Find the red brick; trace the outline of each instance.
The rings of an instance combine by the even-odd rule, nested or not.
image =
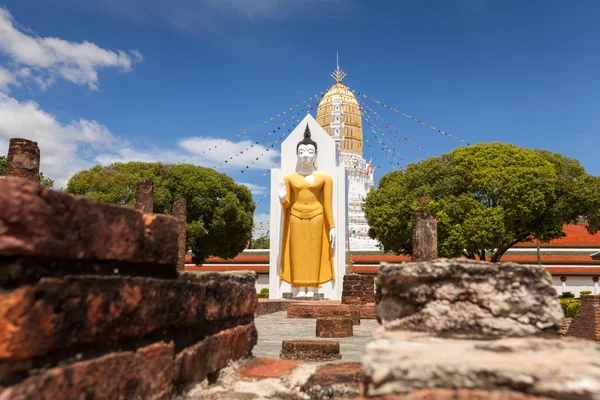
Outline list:
[[[353,320],[349,318],[333,317],[318,317],[316,320],[316,337],[325,338],[334,338],[353,337]]]
[[[36,183],[16,178],[0,179],[0,256],[27,256],[53,260],[99,260],[157,264],[175,268],[177,263],[178,224],[176,219],[170,216],[144,213],[124,207],[99,203],[82,197],[77,197],[41,186]]]
[[[26,286],[0,294],[0,360],[21,360],[46,354],[56,349],[67,348],[75,344],[98,343],[123,338],[137,338],[159,330],[189,328],[196,326],[203,328],[211,321],[255,315],[257,301],[254,286],[229,279],[227,275],[220,275],[220,280],[211,276],[188,281],[133,277],[73,276],[62,279],[44,278],[33,286]]]
[[[288,360],[319,361],[331,361],[341,359],[339,342],[333,341],[301,340],[284,340],[282,343],[282,349],[280,354],[280,358]]]
[[[361,319],[376,319],[376,317],[375,304],[371,303],[372,304],[367,304],[360,306],[360,313]]]
[[[342,317],[351,318],[355,325],[360,325],[360,310],[359,306],[352,305],[330,304],[319,305],[315,304],[292,303],[288,305],[287,314],[287,318],[307,318],[330,317]]]
[[[32,376],[23,381],[0,392],[0,398],[15,400],[35,399],[40,400],[64,400],[88,398],[105,399],[170,399],[172,394],[172,386],[174,367],[173,342],[168,344],[161,342],[140,349],[135,352],[123,352],[113,353],[94,359],[75,363],[68,366],[53,368],[45,371],[38,375]]]
[[[208,337],[196,344],[181,351],[176,355],[175,362],[175,382],[179,385],[185,385],[203,381],[208,374],[215,372],[226,366],[229,361],[239,359],[250,354],[254,346],[257,342],[257,332],[253,322],[246,325],[238,326],[234,328],[222,331]]]
[[[243,378],[252,378],[256,379],[273,378],[280,378],[289,375],[293,371],[292,370],[303,363],[300,361],[265,358],[255,358],[246,365],[236,371],[237,375]]]
[[[258,317],[260,316],[283,311],[287,311],[287,306],[291,303],[287,300],[271,299],[258,299],[258,304],[257,311],[254,317]]]
[[[581,295],[581,312],[571,321],[570,325],[565,327],[566,332],[564,336],[571,336],[594,341],[600,343],[600,295]]]

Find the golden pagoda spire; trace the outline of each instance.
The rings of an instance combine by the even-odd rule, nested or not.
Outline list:
[[[337,68],[336,69],[331,75],[334,80],[336,80],[336,83],[341,83],[346,74],[343,70],[340,69],[339,64],[339,56],[337,52],[336,53],[336,64]]]

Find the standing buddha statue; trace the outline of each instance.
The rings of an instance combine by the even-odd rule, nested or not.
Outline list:
[[[335,245],[336,233],[333,216],[332,207],[333,179],[329,174],[316,172],[317,143],[312,140],[310,130],[307,124],[304,134],[304,139],[297,144],[297,163],[296,172],[290,173],[279,184],[278,195],[284,210],[284,218],[282,242],[282,252],[280,270],[280,279],[289,283],[294,287],[300,288],[298,297],[314,297],[317,290],[323,283],[334,280],[333,263],[333,249]]]

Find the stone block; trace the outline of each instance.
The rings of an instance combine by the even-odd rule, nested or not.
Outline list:
[[[361,363],[357,362],[344,362],[346,363],[327,364],[320,367],[311,375],[301,388],[302,391],[310,395],[312,399],[347,398],[356,398],[359,393],[359,384],[364,379],[361,370]]]
[[[241,358],[250,354],[257,341],[257,332],[253,322],[246,325],[242,325],[216,333],[193,345],[184,349],[177,354],[175,358],[175,383],[179,386],[185,387],[190,384],[203,381],[207,375],[216,372],[226,366],[229,361],[236,360]]]
[[[564,316],[549,273],[542,267],[509,263],[493,263],[459,259],[425,262],[415,262],[399,264],[382,263],[377,280],[378,286],[376,310],[378,318],[387,329],[421,331],[433,333],[440,336],[472,338],[521,337],[531,335],[541,335],[556,336]]]
[[[6,160],[6,176],[9,177],[24,178],[38,183],[39,179],[40,151],[37,142],[19,138],[13,138],[9,140],[9,145],[8,154]]]
[[[174,348],[173,343],[160,342],[134,351],[112,353],[98,358],[79,362],[69,365],[49,369],[32,376],[17,384],[0,390],[0,399],[23,400],[29,399],[50,400],[62,399],[67,400],[83,399],[157,399],[166,400],[171,398],[172,393],[174,366]]]
[[[318,317],[316,320],[316,337],[325,338],[334,338],[353,337],[353,320],[349,318],[323,317]]]
[[[214,321],[246,317],[252,318],[256,310],[257,300],[254,285],[255,274],[251,272],[236,278],[230,274],[212,274],[204,276],[186,276],[178,280],[165,280],[135,277],[73,276],[62,278],[43,278],[36,284],[0,293],[0,360],[22,360],[32,357],[41,356],[53,351],[80,344],[102,343],[109,340],[141,337],[160,330],[189,328],[210,329]]]
[[[284,340],[282,343],[282,349],[280,355],[281,359],[291,360],[314,361],[314,362],[339,360],[341,358],[339,342],[333,341],[301,340]]]
[[[151,180],[139,180],[136,185],[136,200],[135,209],[148,213],[153,213],[154,195],[154,182]]]
[[[287,312],[287,318],[307,318],[330,317],[341,317],[352,318],[354,325],[360,325],[360,310],[359,306],[353,305],[329,304],[320,305],[312,304],[306,304],[292,303],[288,305]]]
[[[580,313],[571,320],[566,318],[562,322],[560,331],[567,336],[571,336],[594,341],[600,343],[600,295],[580,295],[581,305]]]
[[[33,257],[39,260],[95,260],[160,265],[174,270],[177,263],[177,243],[179,231],[177,220],[168,215],[145,214],[129,208],[101,203],[41,186],[36,183],[21,179],[8,178],[0,180],[0,257]]]
[[[525,393],[536,396],[545,396],[556,399],[600,399],[600,364],[588,361],[600,359],[600,347],[594,342],[567,338],[557,338],[553,339],[537,337],[521,338],[506,338],[488,341],[469,339],[443,338],[430,336],[426,333],[405,331],[387,331],[380,329],[374,336],[374,340],[367,346],[363,362],[366,396],[371,396],[391,394],[404,394],[414,390],[437,388],[458,388],[472,390],[497,391],[505,390]]]

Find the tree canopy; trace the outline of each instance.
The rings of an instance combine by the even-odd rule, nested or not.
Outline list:
[[[188,164],[173,164],[131,162],[127,163],[117,163],[104,167],[96,166],[88,170],[79,172],[68,181],[66,192],[81,195],[103,202],[134,207],[136,186],[137,182],[142,179],[154,180],[154,213],[171,213],[172,202],[179,198],[185,198],[187,202],[187,243],[194,255],[193,262],[199,265],[211,256],[231,259],[243,251],[251,237],[253,226],[253,214],[255,206],[250,190],[244,185],[236,184],[233,179],[212,169]]]
[[[261,236],[256,239],[255,238],[252,242],[252,248],[255,249],[270,249],[270,240],[269,236],[266,234],[262,236]]]
[[[490,143],[458,148],[444,155],[409,165],[406,169],[391,172],[380,179],[379,187],[368,194],[364,209],[370,227],[369,236],[378,240],[386,251],[412,254],[412,216],[419,210],[435,213],[438,223],[438,253],[440,257],[454,257],[463,256],[498,261],[506,251],[517,243],[530,242],[536,239],[545,242],[565,236],[562,224],[585,220],[589,234],[595,234],[600,227],[600,178],[587,174],[577,160],[543,150],[530,150],[503,143]]]
[[[55,181],[47,177],[41,172],[39,174],[39,183],[45,186],[49,187],[53,187]],[[0,176],[4,176],[6,174],[7,162],[7,157],[5,156],[0,156]]]

